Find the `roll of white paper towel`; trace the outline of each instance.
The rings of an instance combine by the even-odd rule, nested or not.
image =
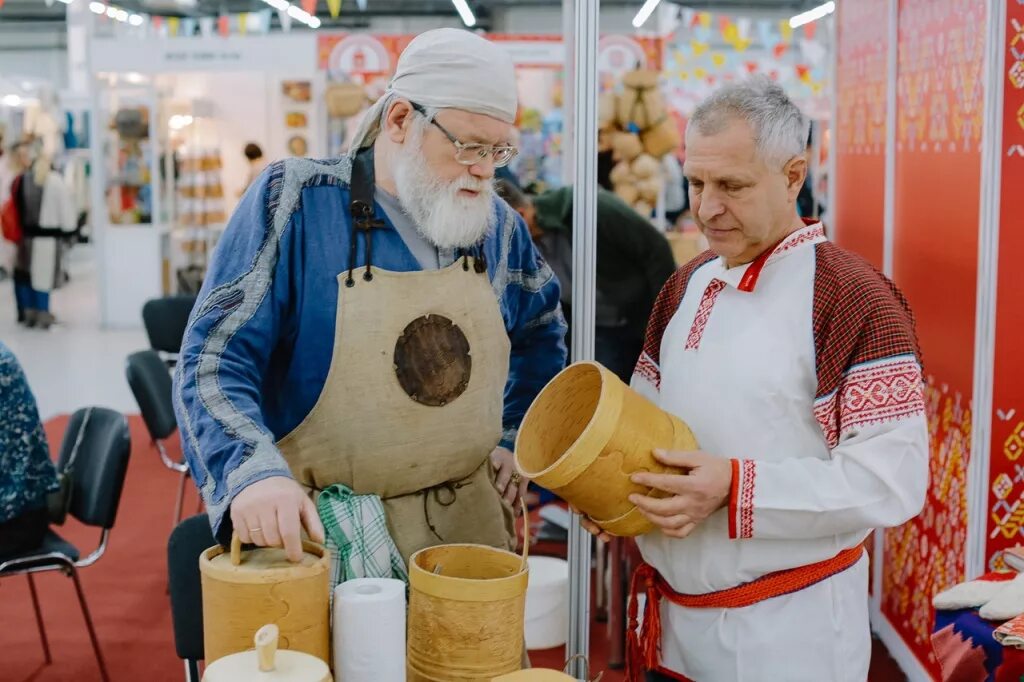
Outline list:
[[[404,682],[406,678],[406,584],[400,580],[376,578],[359,578],[344,582],[335,587],[333,603],[333,640],[334,674],[336,682]]]

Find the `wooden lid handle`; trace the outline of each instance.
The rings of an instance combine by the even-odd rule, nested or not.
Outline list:
[[[279,637],[279,629],[277,625],[273,624],[267,624],[260,628],[256,633],[254,639],[257,654],[259,669],[262,672],[270,672],[275,670],[275,658]]]
[[[241,562],[241,541],[237,532],[233,531],[231,540],[230,551],[230,558],[232,566],[238,566]]]

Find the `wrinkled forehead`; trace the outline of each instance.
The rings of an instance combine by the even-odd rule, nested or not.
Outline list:
[[[762,172],[766,167],[758,152],[752,129],[747,123],[739,119],[732,119],[721,125],[703,129],[693,125],[688,126],[686,133],[686,156],[684,164],[684,173],[689,177],[708,175]]]

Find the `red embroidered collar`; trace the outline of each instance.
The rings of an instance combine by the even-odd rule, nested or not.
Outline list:
[[[805,227],[790,234],[771,248],[767,249],[753,261],[748,266],[737,288],[741,291],[750,293],[755,290],[756,284],[765,265],[809,242],[817,242],[825,239],[824,228],[821,222],[804,218]]]

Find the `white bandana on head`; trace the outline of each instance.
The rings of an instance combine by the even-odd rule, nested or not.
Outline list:
[[[385,94],[370,108],[354,138],[351,153],[372,144],[379,132],[381,117],[396,97],[401,97],[427,108],[452,108],[489,116],[510,124],[515,121],[518,103],[514,63],[508,53],[498,45],[474,33],[462,29],[442,28],[425,32],[416,37],[401,54],[396,71]]]

